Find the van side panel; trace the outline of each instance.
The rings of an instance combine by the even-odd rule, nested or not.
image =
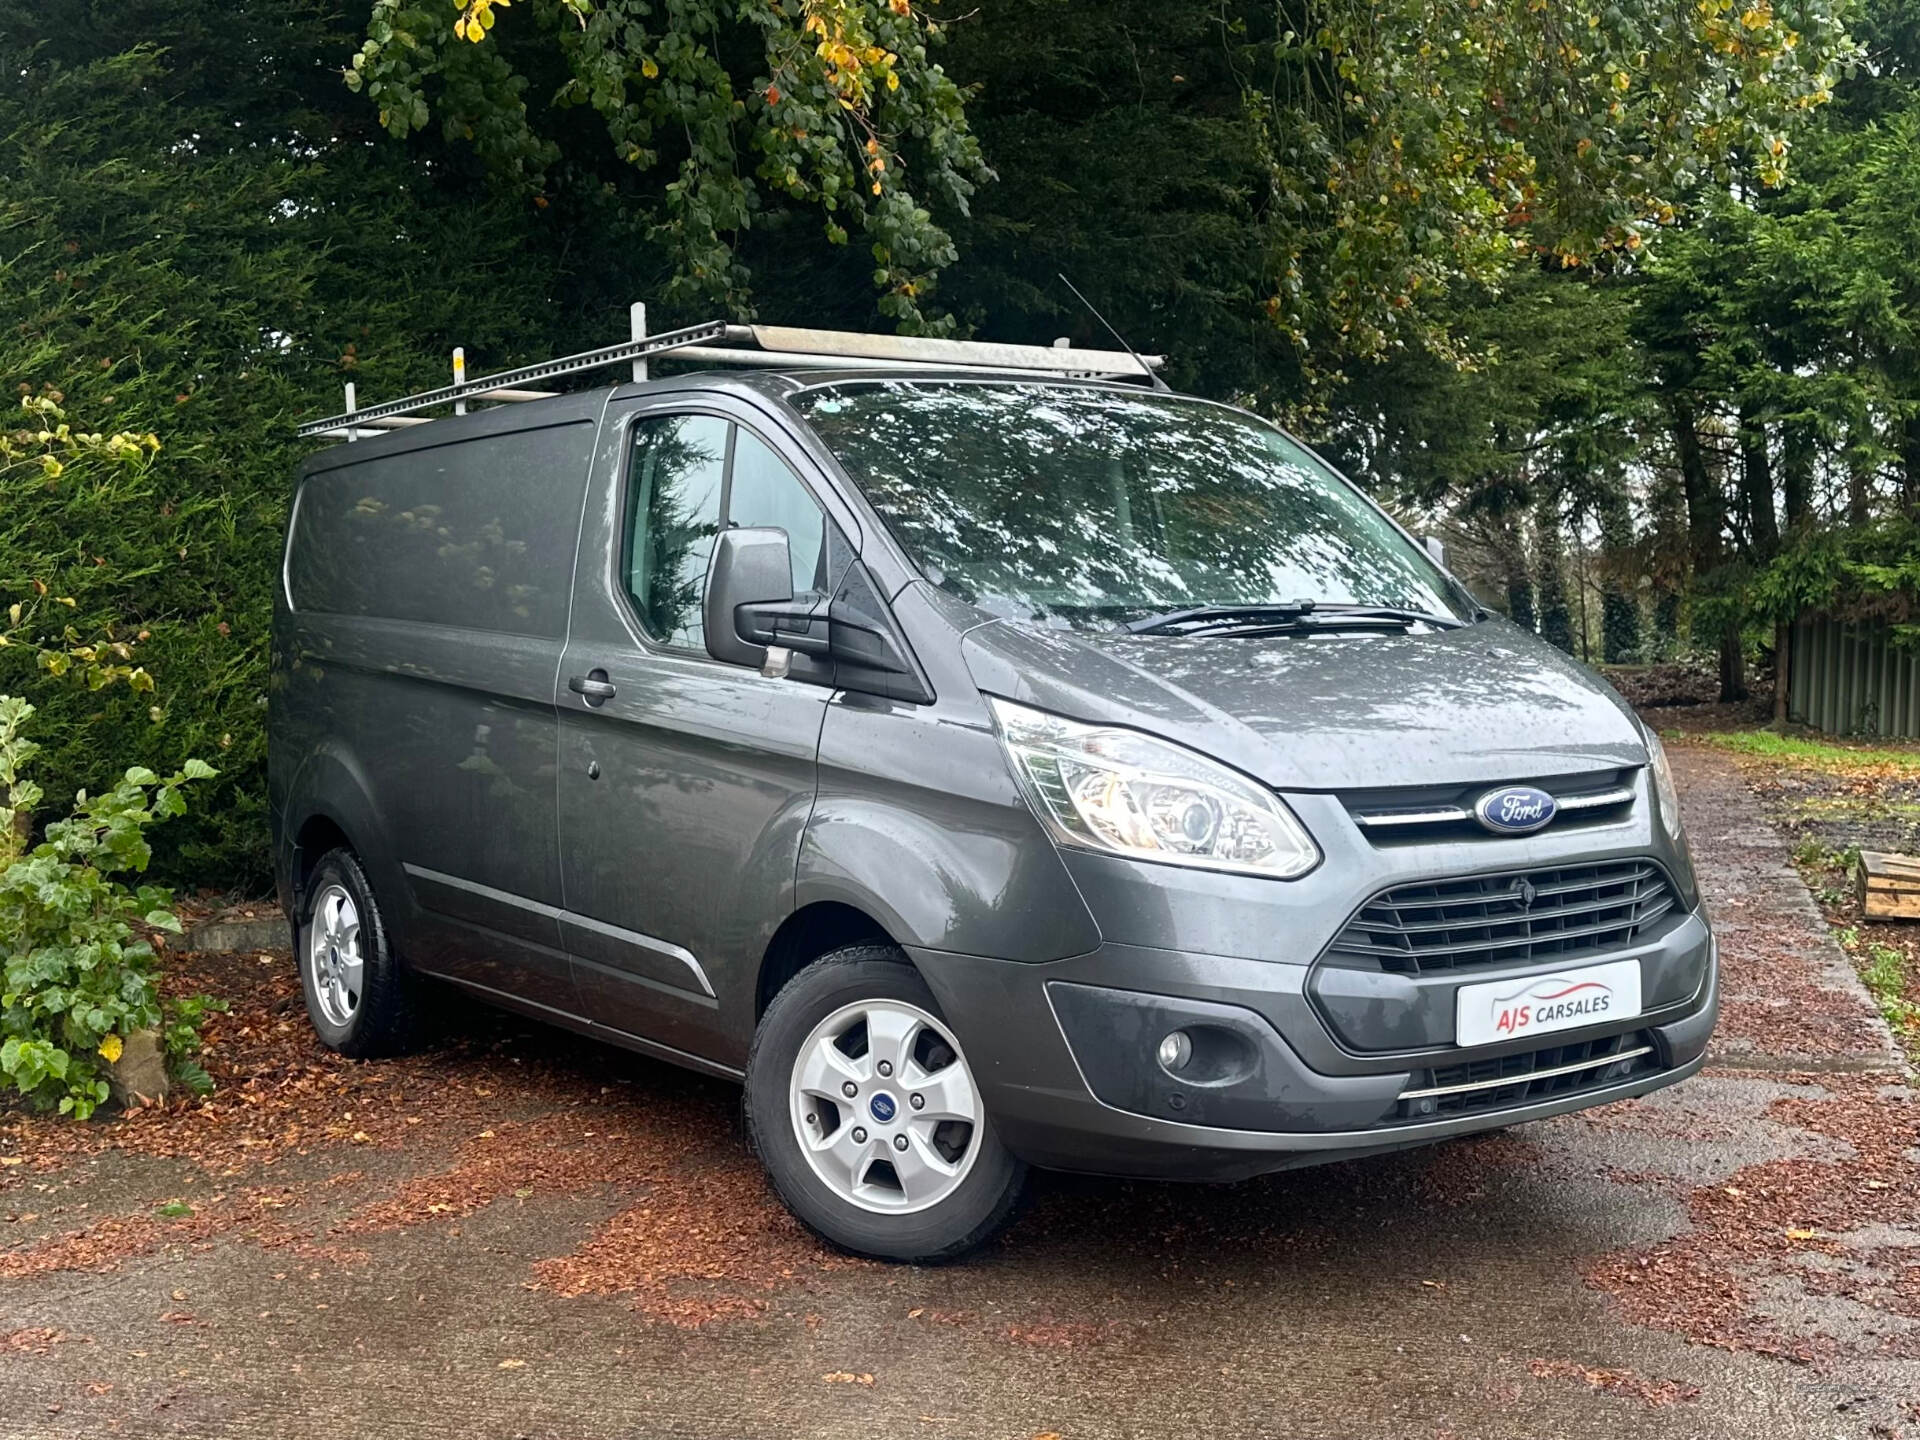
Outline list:
[[[287,556],[287,596],[275,733],[289,778],[282,827],[295,834],[307,815],[370,811],[385,818],[385,835],[348,835],[362,854],[412,966],[520,999],[528,1009],[579,1013],[556,915],[560,899],[554,799],[556,727],[554,686],[565,634],[579,517],[602,396],[583,396],[435,422],[431,434],[344,444],[314,459],[301,488]],[[370,793],[352,801],[329,792],[352,775]]]

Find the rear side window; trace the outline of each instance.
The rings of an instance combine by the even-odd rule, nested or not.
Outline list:
[[[359,461],[312,473],[304,482],[288,555],[288,582],[296,610],[400,620],[547,638],[564,636],[574,548],[595,426],[590,420],[480,437]]]
[[[675,648],[704,651],[702,607],[706,575],[715,536],[722,525],[781,528],[790,538],[795,593],[824,587],[827,520],[823,511],[786,463],[753,433],[714,415],[687,415],[643,418],[633,426],[627,488],[624,584],[646,631],[653,639]]]

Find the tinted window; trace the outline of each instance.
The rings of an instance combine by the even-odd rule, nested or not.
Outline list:
[[[1204,604],[1288,603],[1296,600],[1401,607],[1459,617],[1464,612],[1441,571],[1353,488],[1275,428],[1223,408],[1182,399],[1061,385],[915,380],[832,384],[796,397],[796,403],[933,583],[996,614],[1102,630],[1147,613]]]
[[[663,643],[696,650],[705,648],[701,610],[707,565],[718,526],[730,423],[712,416],[679,416],[640,420],[633,428],[627,495],[628,550],[625,574],[627,589],[649,634]]]
[[[791,549],[794,592],[824,588],[825,518],[823,512],[785,462],[749,431],[737,428],[726,519],[730,526],[782,528],[788,535]]]
[[[288,578],[295,608],[323,613],[376,617],[554,638],[564,635],[570,574],[594,426],[584,421],[470,439],[342,464],[312,473],[303,484],[288,557]]]

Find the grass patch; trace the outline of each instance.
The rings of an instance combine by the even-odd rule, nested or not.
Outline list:
[[[1835,773],[1890,768],[1920,773],[1920,747],[1894,748],[1876,747],[1757,729],[1744,731],[1694,732],[1684,738],[1714,745],[1747,757]]]
[[[1852,867],[1858,862],[1859,850],[1853,847],[1837,850],[1815,839],[1804,839],[1795,846],[1791,858],[1811,892],[1823,907],[1836,908],[1848,904],[1852,896],[1851,877]]]
[[[1871,922],[1839,923],[1842,915],[1856,913],[1852,876],[1859,859],[1858,849],[1836,849],[1809,838],[1794,846],[1792,861],[1827,916],[1832,931],[1900,1045],[1912,1060],[1920,1063],[1920,936],[1910,939],[1903,928]]]
[[[1892,1030],[1910,1052],[1920,1050],[1920,997],[1920,975],[1914,974],[1906,956],[1898,948],[1863,937],[1857,927],[1847,927],[1837,932],[1838,941],[1853,959],[1860,976]]]

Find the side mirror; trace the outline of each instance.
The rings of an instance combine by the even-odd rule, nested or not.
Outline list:
[[[703,608],[706,648],[713,658],[729,663],[765,668],[780,660],[770,649],[824,657],[830,648],[826,598],[818,595],[793,596],[789,539],[785,531],[777,528],[730,528],[717,534],[709,566]]]
[[[1426,552],[1434,562],[1444,568],[1447,564],[1446,557],[1446,549],[1443,541],[1437,536],[1430,535],[1423,537],[1422,544]]]

